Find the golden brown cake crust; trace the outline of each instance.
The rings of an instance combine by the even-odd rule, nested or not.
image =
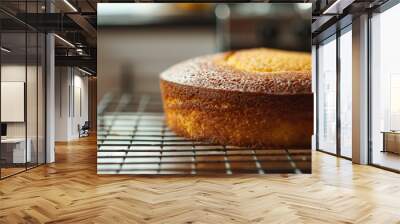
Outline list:
[[[230,91],[249,92],[253,92],[283,95],[288,94],[311,93],[311,59],[309,54],[300,53],[266,49],[255,49],[253,54],[245,55],[249,51],[244,51],[221,53],[215,55],[203,56],[185,61],[173,66],[161,74],[161,79],[167,81],[179,84],[212,89],[218,89]],[[262,71],[262,69],[255,66],[251,61],[256,60],[257,56],[271,58],[272,62],[268,63],[264,66],[276,65],[272,71]],[[285,64],[274,63],[274,60],[294,60],[295,64],[301,64],[298,66],[286,66],[288,70],[276,70],[277,66],[285,67]],[[290,57],[278,57],[275,55],[286,55]]]
[[[229,92],[221,90],[213,90],[196,87],[190,87],[162,80],[161,85],[165,113],[168,126],[174,131],[183,136],[194,139],[205,140],[220,144],[244,146],[260,146],[272,148],[309,148],[312,133],[313,111],[313,94],[286,95],[268,95],[257,93]]]
[[[313,96],[311,92],[311,75],[308,71],[294,72],[283,71],[271,72],[249,72],[243,67],[239,69],[237,64],[228,65],[227,55],[232,55],[232,52],[192,59],[174,66],[162,74],[160,83],[167,125],[175,132],[189,138],[209,141],[220,144],[244,146],[261,146],[267,148],[310,148],[313,125]]]

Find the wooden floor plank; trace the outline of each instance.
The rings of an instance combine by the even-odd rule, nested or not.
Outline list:
[[[313,173],[308,175],[242,175],[229,177],[223,176],[190,176],[184,177],[158,176],[96,175],[96,141],[94,137],[90,137],[66,144],[56,144],[56,163],[40,167],[0,181],[0,223],[400,223],[400,175],[368,166],[355,165],[348,161],[318,152],[313,152]]]

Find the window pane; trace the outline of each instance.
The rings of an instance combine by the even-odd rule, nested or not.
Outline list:
[[[336,42],[334,37],[333,40],[319,46],[318,51],[318,111],[319,115],[318,120],[318,147],[319,149],[333,153],[336,153]]]
[[[341,145],[341,155],[351,158],[352,156],[352,34],[351,30],[341,35],[340,40],[340,107],[341,135],[340,139]]]
[[[38,158],[37,149],[37,133],[38,129],[37,120],[37,97],[38,90],[37,85],[37,75],[38,71],[37,64],[38,60],[37,53],[38,55],[37,46],[37,42],[38,40],[36,32],[27,32],[27,44],[28,51],[27,60],[27,78],[26,83],[27,89],[26,100],[27,108],[26,106],[27,116],[27,140],[31,151],[30,156],[30,160],[27,167],[32,167],[37,165],[37,156]]]

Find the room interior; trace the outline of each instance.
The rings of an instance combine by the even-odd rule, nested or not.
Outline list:
[[[26,21],[41,22],[39,18],[31,19],[27,15],[39,15],[46,12],[46,1],[3,1],[1,15],[2,22],[1,27],[1,123],[1,134],[2,138],[0,175],[1,179],[17,174],[38,166],[54,161],[54,142],[70,141],[87,135],[90,129],[94,130],[95,121],[90,127],[89,114],[94,121],[95,109],[95,104],[90,104],[88,99],[95,99],[95,78],[89,64],[78,66],[71,66],[57,59],[57,66],[54,60],[48,61],[52,54],[63,55],[86,55],[87,52],[80,51],[68,52],[71,43],[56,34],[53,38],[53,46],[50,53],[45,28],[26,23]],[[48,80],[49,72],[53,70],[58,76],[54,76],[52,97],[48,97],[49,89]],[[49,124],[53,124],[54,129],[48,130]],[[54,115],[54,120],[48,120]],[[48,133],[53,133],[50,139]],[[50,104],[49,99],[55,100]],[[52,3],[48,7],[54,7]]]
[[[135,11],[133,6],[111,5],[123,1],[75,0],[50,1],[5,0],[0,2],[1,132],[0,163],[0,223],[16,223],[28,220],[34,223],[57,222],[79,223],[84,222],[190,223],[194,222],[249,223],[253,222],[310,223],[398,223],[400,202],[393,199],[399,197],[400,149],[400,74],[396,54],[400,49],[400,33],[393,28],[400,19],[400,4],[395,0],[362,1],[334,0],[296,1],[291,8],[299,12],[310,10],[313,16],[295,15],[298,24],[291,24],[277,16],[267,18],[259,16],[271,7],[258,7],[253,11],[225,4],[172,4],[175,11],[170,14],[160,11]],[[258,164],[254,157],[249,157],[253,162],[243,169],[237,164],[216,163],[214,171],[223,171],[219,175],[191,172],[187,175],[165,176],[127,175],[119,170],[123,167],[132,167],[135,162],[125,150],[113,155],[117,147],[130,149],[126,141],[139,147],[147,154],[156,132],[160,132],[174,142],[183,142],[164,147],[174,150],[185,148],[195,162],[201,165],[201,156],[192,156],[194,146],[207,151],[207,145],[178,145],[188,141],[170,132],[163,124],[162,108],[158,84],[158,73],[169,65],[193,56],[254,46],[278,46],[282,48],[312,52],[313,66],[312,70],[314,101],[314,130],[310,155],[298,158],[312,161],[303,174],[266,174],[271,163]],[[117,120],[116,116],[132,110],[149,114]],[[151,166],[155,175],[160,173],[159,165],[143,163],[136,175]],[[309,20],[310,34],[295,28],[303,20]],[[166,58],[146,50],[153,45],[168,53]],[[118,164],[111,164],[99,174],[108,157],[117,157]],[[118,102],[108,91],[118,85]],[[307,49],[308,44],[298,40],[308,35],[311,40],[311,49]],[[198,14],[202,17],[180,17],[185,14]],[[214,155],[216,159],[227,160],[229,156]],[[298,173],[291,162],[288,170]],[[167,161],[165,168],[167,175],[171,161]],[[111,78],[100,73],[116,73]],[[235,175],[237,170],[252,171]],[[118,137],[113,140],[109,135],[114,132]],[[128,133],[126,139],[120,140],[124,133]],[[105,13],[103,17],[98,14],[102,9]],[[176,52],[168,52],[172,45]],[[247,29],[239,29],[243,23]],[[155,126],[164,128],[155,130]]]

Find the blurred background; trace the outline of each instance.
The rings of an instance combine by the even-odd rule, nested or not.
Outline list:
[[[97,10],[98,32],[97,38],[98,102],[108,93],[159,93],[159,74],[170,66],[181,61],[198,56],[218,52],[245,48],[266,47],[311,52],[311,3],[286,4],[282,3],[238,3],[234,4],[188,3],[167,4],[159,3],[99,3]]]

